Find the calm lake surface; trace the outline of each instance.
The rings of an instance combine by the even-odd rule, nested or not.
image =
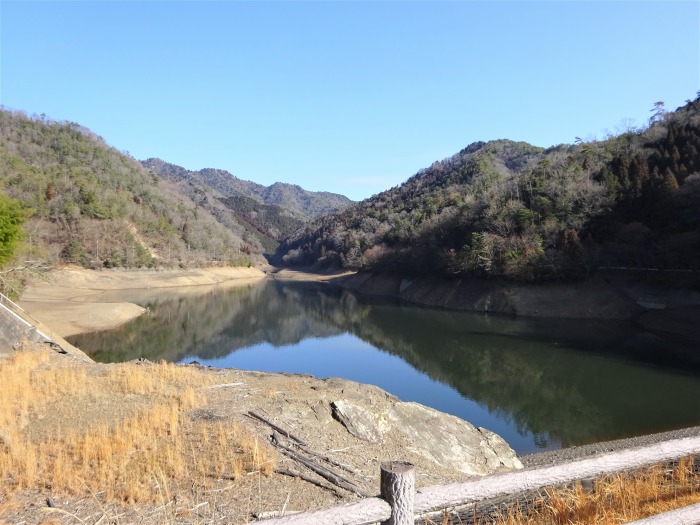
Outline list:
[[[670,348],[675,344],[639,330],[632,323],[511,318],[427,309],[358,296],[325,284],[267,280],[244,286],[169,290],[115,292],[103,295],[94,300],[132,301],[150,309],[150,313],[114,330],[70,337],[70,341],[100,362],[117,362],[140,358],[181,362],[196,360],[205,365],[275,372],[307,373],[319,377],[341,377],[378,386],[406,401],[416,401],[498,432],[520,454],[656,432],[700,424],[700,373],[676,367],[664,367],[644,361],[650,351]]]

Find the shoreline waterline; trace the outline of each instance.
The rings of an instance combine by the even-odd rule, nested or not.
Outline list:
[[[70,311],[73,316],[82,308],[93,318],[78,318],[81,330],[73,333],[97,332],[100,328],[89,330],[84,328],[90,324],[96,325],[96,307],[105,308],[117,313],[121,305],[132,305],[143,311],[146,307],[153,318],[138,319],[132,328],[122,327],[127,330],[143,332],[154,343],[160,341],[165,353],[161,355],[148,350],[149,346],[140,344],[137,339],[130,336],[123,340],[109,334],[90,334],[90,338],[103,337],[102,341],[95,346],[83,341],[88,349],[92,348],[94,360],[103,361],[105,352],[114,352],[116,361],[107,360],[103,362],[116,362],[142,357],[152,360],[180,361],[186,350],[191,358],[215,367],[247,369],[286,373],[310,373],[318,377],[343,377],[362,383],[376,384],[395,395],[411,400],[414,392],[395,391],[395,385],[385,384],[380,379],[359,375],[347,377],[343,375],[357,359],[350,354],[360,344],[368,345],[362,352],[373,354],[367,358],[378,359],[374,354],[375,350],[390,354],[395,353],[381,346],[382,341],[386,341],[388,337],[397,337],[403,341],[403,345],[429,339],[431,348],[437,346],[449,354],[450,363],[435,369],[436,364],[429,365],[424,362],[429,356],[422,350],[415,349],[403,356],[410,366],[419,369],[420,373],[447,385],[459,385],[459,395],[447,396],[448,401],[440,397],[440,402],[435,401],[437,393],[430,394],[416,401],[490,428],[499,426],[500,422],[494,422],[482,414],[478,416],[470,413],[460,413],[461,408],[453,408],[459,402],[451,397],[463,396],[468,400],[473,398],[474,383],[479,384],[492,376],[494,381],[501,375],[500,383],[508,372],[499,368],[481,377],[470,372],[489,355],[497,359],[494,365],[504,360],[525,360],[518,365],[519,369],[529,363],[526,367],[533,374],[544,373],[544,378],[551,384],[546,388],[562,390],[555,397],[563,396],[562,400],[578,409],[582,409],[592,403],[595,407],[598,400],[589,400],[588,404],[583,402],[575,403],[576,395],[590,395],[585,386],[593,376],[600,379],[601,374],[593,374],[577,381],[577,372],[560,363],[555,371],[553,360],[571,359],[582,360],[575,368],[592,366],[587,361],[594,361],[605,370],[611,367],[597,362],[606,358],[606,352],[592,350],[590,343],[582,354],[570,354],[567,337],[572,336],[581,322],[572,321],[523,318],[516,320],[511,317],[489,316],[473,316],[463,315],[458,312],[448,313],[441,309],[429,308],[425,309],[407,305],[398,307],[409,319],[405,327],[401,320],[392,318],[390,313],[396,305],[391,301],[370,299],[363,308],[366,314],[372,312],[373,319],[360,316],[353,320],[353,305],[358,302],[364,304],[368,299],[353,298],[352,293],[342,292],[335,286],[327,286],[326,282],[335,280],[338,275],[317,275],[291,270],[276,270],[265,273],[259,271],[253,276],[236,274],[232,279],[230,272],[225,275],[227,279],[215,284],[201,282],[204,278],[200,271],[195,271],[197,282],[193,283],[192,273],[186,277],[188,284],[176,286],[172,283],[182,283],[183,271],[145,271],[129,272],[108,270],[99,272],[67,271],[62,280],[53,285],[62,284],[61,289],[45,294],[46,307],[57,315],[66,315],[66,311],[57,307],[57,295],[64,294],[67,305],[76,309]],[[312,324],[314,334],[303,336],[308,337],[315,335],[325,349],[313,359],[313,365],[302,362],[308,350],[293,349],[296,340],[289,340],[289,350],[284,345],[284,338],[267,332],[276,325],[268,326],[265,317],[273,306],[274,297],[260,290],[273,286],[283,289],[286,295],[302,297],[301,290],[310,287],[314,290],[311,295],[288,312],[293,321],[297,316],[308,315],[303,311],[312,306],[306,302],[315,296],[323,296],[318,311],[312,308],[309,319]],[[292,359],[295,365],[287,369],[265,369],[267,365],[256,362],[260,357],[250,357],[251,363],[242,363],[243,356],[252,355],[244,343],[253,333],[263,338],[253,342],[269,346],[264,362],[279,365]],[[455,317],[444,326],[446,334],[449,327],[456,328],[458,332],[453,337],[459,337],[465,347],[448,350],[450,343],[449,337],[443,342],[444,334],[422,330],[420,326],[441,326],[441,317]],[[552,340],[556,339],[557,349],[550,355],[549,351],[542,352],[534,341],[538,338],[543,326]],[[512,400],[499,397],[480,399],[478,394],[475,401],[485,406],[516,406]],[[573,387],[569,383],[580,383],[573,397],[563,394],[567,390],[554,378],[557,370],[568,377],[567,388]],[[328,358],[337,361],[342,357],[349,363],[345,369],[320,369],[324,361]],[[235,351],[237,357],[228,364],[206,360],[206,354],[224,356],[229,351]],[[345,344],[330,337],[344,334],[349,328],[358,340]],[[581,439],[568,430],[570,444],[594,442]],[[321,316],[332,312],[332,319],[337,325],[320,326],[324,323]],[[172,326],[183,332],[174,336],[166,335],[164,326]],[[645,433],[665,430],[661,424],[655,428],[647,424],[647,428],[637,428]],[[498,345],[510,346],[516,344],[519,351],[511,355]],[[593,331],[602,335],[615,328],[601,325]],[[624,435],[611,432],[594,441],[602,441]],[[157,311],[162,301],[172,301],[170,310]],[[385,377],[394,377],[400,367],[385,371]],[[202,307],[190,301],[197,296],[201,297]],[[690,425],[697,423],[687,419],[675,423]],[[539,373],[535,368],[540,360],[545,368]],[[207,329],[214,327],[213,337],[206,337]],[[454,375],[461,369],[468,379]],[[507,330],[501,335],[497,334],[501,324]],[[201,321],[197,321],[197,311],[205,314]],[[489,349],[490,345],[495,346],[484,354],[476,348]],[[473,344],[462,337],[477,338]],[[526,337],[515,344],[518,334]],[[240,298],[228,302],[230,294]],[[139,287],[133,285],[140,279],[143,286]],[[284,322],[280,325],[290,330],[290,325]],[[617,361],[625,356],[609,356]],[[539,423],[549,425],[546,421],[541,421],[532,427],[537,428]],[[296,328],[306,327],[306,320]],[[420,384],[432,382],[421,378]],[[104,329],[110,329],[117,325],[111,324]],[[674,390],[679,389],[678,383],[674,383]],[[665,429],[680,428],[669,425]],[[560,447],[567,447],[567,443],[560,443]],[[615,366],[624,366],[619,363],[610,363]],[[162,341],[168,341],[167,345],[162,345]],[[118,343],[129,340],[128,344]],[[585,324],[591,332],[590,324]],[[384,329],[389,331],[382,335]],[[72,341],[79,346],[83,344]],[[256,305],[252,310],[250,305]],[[361,322],[362,328],[356,322]],[[75,324],[70,327],[75,330]],[[153,325],[154,320],[159,324]],[[537,444],[538,448],[544,445]],[[235,323],[230,322],[235,318]]]
[[[115,328],[135,319],[147,312],[144,308],[127,301],[100,301],[101,297],[110,292],[136,290],[172,290],[185,295],[188,289],[224,285],[245,285],[265,278],[266,274],[259,269],[233,267],[180,270],[96,270],[68,267],[50,271],[46,279],[32,281],[22,295],[19,305],[62,337]]]

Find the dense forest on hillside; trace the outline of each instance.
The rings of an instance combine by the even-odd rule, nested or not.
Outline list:
[[[205,185],[226,197],[237,196],[247,197],[261,204],[279,207],[288,216],[303,220],[311,219],[339,211],[353,203],[345,196],[328,192],[314,192],[306,190],[296,185],[276,182],[270,186],[266,186],[237,178],[228,171],[208,168],[196,171],[190,171],[176,165],[154,158],[142,161],[143,165],[151,169],[158,175],[169,180],[178,181],[194,182]]]
[[[309,192],[294,185],[278,183],[268,187],[238,179],[224,170],[207,169],[193,172],[155,158],[140,163],[106,144],[100,137],[77,124],[0,109],[0,265],[26,267],[68,262],[88,267],[141,267],[216,264],[252,264],[278,248],[275,257],[281,265],[360,269],[414,275],[474,276],[529,281],[586,279],[599,267],[615,266],[699,270],[700,256],[700,97],[673,112],[666,112],[662,103],[656,103],[650,125],[599,141],[581,141],[546,149],[506,140],[476,143],[414,175],[405,183],[352,206],[346,197],[323,192]],[[0,286],[7,285],[12,268],[0,271]]]
[[[190,171],[182,167],[153,158],[140,162],[158,176],[173,183],[183,192],[205,207],[210,208],[214,205],[223,204],[246,230],[246,238],[254,238],[262,247],[264,253],[272,255],[278,247],[280,241],[295,231],[312,218],[341,210],[351,204],[350,200],[343,196],[326,192],[311,192],[292,184],[276,183],[267,187],[252,182],[239,179],[225,170],[209,169]]]
[[[478,142],[416,174],[405,183],[359,203],[339,213],[323,217],[287,238],[276,254],[284,265],[313,265],[318,268],[341,267],[413,275],[475,276],[528,281],[584,279],[600,266],[618,266],[700,270],[700,97],[673,112],[666,112],[662,103],[656,103],[649,127],[630,130],[602,141],[577,141],[571,145],[559,145],[546,149],[507,140]]]
[[[302,226],[306,221],[292,215],[280,206],[263,204],[251,198],[240,194],[220,198],[221,203],[234,212],[241,222],[247,224],[257,233],[267,253],[272,254],[278,246],[279,242]]]
[[[2,110],[0,114],[0,193],[21,208],[24,234],[21,249],[21,266],[42,263],[70,262],[88,267],[114,267],[193,266],[216,262],[238,265],[248,265],[261,258],[262,246],[237,221],[234,214],[220,202],[218,210],[206,210],[191,196],[184,194],[171,183],[155,176],[130,157],[106,145],[101,138],[75,123],[50,121],[43,117],[30,118],[21,113]]]

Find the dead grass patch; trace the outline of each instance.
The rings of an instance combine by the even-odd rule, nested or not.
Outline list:
[[[494,519],[479,523],[501,525],[615,525],[641,519],[700,502],[700,474],[695,466],[693,458],[685,458],[673,467],[659,465],[631,473],[624,473],[603,477],[595,481],[592,491],[586,490],[578,483],[568,489],[545,489],[545,495],[526,508],[513,508]],[[445,518],[444,525],[461,523]]]
[[[276,457],[270,446],[261,444],[232,421],[209,422],[190,418],[189,411],[207,403],[202,388],[213,383],[211,375],[195,368],[168,364],[126,364],[108,366],[63,366],[46,351],[21,351],[0,362],[0,496],[27,488],[74,495],[98,495],[102,501],[155,502],[170,501],[178,484],[195,483],[204,487],[220,478],[235,479],[245,473],[258,472],[268,475],[275,469]],[[127,408],[121,413],[99,413],[100,399],[119,398]],[[58,398],[62,407],[72,407],[75,415],[65,414],[58,419],[52,416]],[[97,404],[99,417],[81,421],[80,413]]]
[[[8,514],[18,509],[20,507],[11,495],[5,495],[0,497],[0,525],[6,525],[7,523],[5,520]]]

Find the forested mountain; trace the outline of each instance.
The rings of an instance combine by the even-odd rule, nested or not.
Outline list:
[[[286,239],[276,256],[285,265],[307,265],[388,271],[409,275],[441,275],[494,277],[525,281],[582,279],[601,266],[619,266],[688,269],[700,269],[700,97],[669,114],[657,102],[650,126],[598,141],[583,141],[544,149],[506,140],[474,143],[451,157],[422,170],[405,183],[359,203],[339,213],[319,219]]]
[[[308,221],[296,217],[280,206],[263,204],[252,198],[239,194],[219,199],[225,206],[235,213],[241,223],[245,224],[257,234],[266,253],[273,254],[281,241]]]
[[[76,263],[88,267],[135,267],[165,265],[200,265],[217,261],[229,264],[251,264],[261,259],[262,246],[238,221],[235,214],[222,203],[194,190],[188,194],[181,192],[173,183],[159,178],[130,157],[105,144],[101,138],[75,123],[50,121],[43,117],[30,118],[20,112],[0,110],[0,194],[21,211],[25,234],[21,253],[22,263],[42,261],[51,264],[59,261]],[[210,207],[203,206],[203,200],[213,201]],[[2,202],[3,210],[9,210],[9,204]]]
[[[337,194],[326,192],[310,192],[296,185],[277,182],[268,187],[249,181],[239,179],[227,171],[215,169],[204,169],[197,171],[190,171],[176,165],[168,163],[156,158],[151,158],[141,162],[145,166],[151,169],[158,175],[169,180],[193,182],[197,184],[203,184],[221,193],[224,197],[245,196],[266,205],[275,205],[289,212],[291,216],[304,220],[336,212],[348,207],[352,202],[347,197]]]
[[[341,267],[413,275],[484,276],[526,281],[582,279],[599,267],[617,266],[698,270],[700,259],[700,97],[669,114],[659,102],[649,126],[599,141],[580,141],[546,149],[506,140],[476,143],[412,176],[406,183],[348,207],[350,200],[335,194],[305,191],[297,186],[279,183],[266,187],[236,178],[226,171],[209,169],[192,172],[154,158],[141,163],[105,144],[101,137],[78,125],[0,109],[0,263],[8,264],[14,255],[25,262],[73,262],[87,267],[199,265],[214,261],[229,264],[253,264],[288,234],[275,256],[285,265],[314,265],[318,268]]]

